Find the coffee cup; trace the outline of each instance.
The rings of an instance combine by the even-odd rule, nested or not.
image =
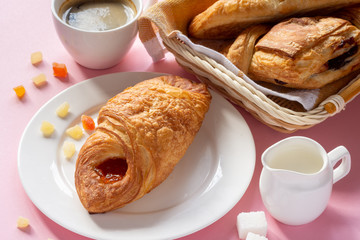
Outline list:
[[[351,159],[350,154],[344,146],[339,146],[328,153],[325,150],[319,143],[309,138],[298,136],[293,136],[276,143],[264,151],[262,158],[263,169],[260,176],[259,188],[263,202],[268,211],[274,218],[283,223],[291,225],[299,225],[311,222],[321,215],[328,203],[332,190],[333,184],[340,180],[349,173],[351,166]]]
[[[115,27],[111,28],[91,28],[91,26],[74,25],[67,21],[69,17],[64,18],[64,14],[68,14],[73,21],[75,13],[70,14],[70,8],[79,8],[91,2],[106,4],[106,1],[88,0],[52,0],[51,9],[55,28],[59,38],[65,48],[75,61],[86,68],[95,69],[104,69],[112,67],[119,63],[130,49],[136,38],[138,30],[137,21],[144,7],[142,0],[117,0],[122,4],[127,3],[133,10],[132,16],[127,16],[127,20]],[[85,23],[94,22],[92,19],[84,21]],[[152,4],[155,1],[148,1],[148,4]],[[79,16],[83,17],[85,13],[81,13]],[[119,18],[115,16],[114,19]]]

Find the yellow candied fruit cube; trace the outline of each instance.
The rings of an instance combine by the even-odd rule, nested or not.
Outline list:
[[[17,223],[17,228],[22,229],[24,229],[28,227],[29,225],[29,219],[25,218],[20,216],[19,218],[18,216]]]
[[[81,127],[78,125],[74,125],[76,126],[71,127],[66,130],[66,134],[72,138],[76,140],[80,140],[81,139],[83,135],[83,131]]]
[[[66,158],[67,159],[71,159],[71,157],[75,154],[76,150],[75,144],[71,142],[67,141],[64,141],[62,148],[64,155]]]
[[[42,52],[38,51],[31,54],[31,62],[33,65],[40,64],[38,63],[42,62],[43,59]]]
[[[66,102],[62,103],[56,110],[56,114],[60,117],[63,118],[67,116],[68,115],[70,106],[68,102]]]
[[[13,89],[15,92],[18,98],[22,98],[25,94],[26,93],[25,89],[23,85],[20,85],[13,88]]]
[[[46,77],[45,74],[42,73],[37,76],[33,78],[32,79],[33,82],[36,87],[40,87],[47,83]]]
[[[44,137],[50,137],[53,133],[55,130],[54,125],[47,121],[43,121],[41,127],[41,132],[42,132]]]

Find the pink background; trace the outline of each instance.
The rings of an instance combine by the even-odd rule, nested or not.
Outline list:
[[[278,132],[259,122],[243,109],[237,108],[247,122],[254,138],[256,149],[256,166],[252,181],[244,196],[229,212],[216,222],[205,228],[181,239],[185,240],[204,239],[227,239],[234,240],[238,239],[236,227],[236,217],[240,212],[264,210],[268,223],[268,239],[360,239],[360,176],[358,172],[360,168],[360,147],[359,143],[360,129],[360,97],[347,105],[344,111],[309,129],[298,131],[293,134],[286,134]],[[1,133],[0,142],[1,195],[0,200],[1,211],[0,218],[0,238],[9,240],[30,239],[76,239],[83,240],[87,239],[60,226],[51,220],[34,206],[24,191],[18,175],[17,162],[18,148],[22,133],[29,121],[42,105],[63,90],[75,84],[90,78],[109,73],[129,71],[142,71],[170,73],[193,79],[195,77],[187,73],[176,63],[172,55],[168,53],[165,60],[154,64],[138,38],[130,51],[120,64],[107,70],[92,70],[84,68],[73,61],[61,44],[55,32],[51,18],[50,1],[26,1],[14,0],[12,1],[2,1],[0,20],[0,65],[1,71],[0,86],[0,107],[1,111],[0,124]],[[297,227],[284,225],[273,219],[266,210],[261,200],[258,185],[261,168],[260,156],[265,149],[277,141],[293,135],[300,135],[312,138],[322,144],[328,152],[339,145],[344,145],[352,154],[352,168],[348,176],[334,185],[333,192],[328,206],[322,215],[311,223]],[[53,77],[51,66],[53,61],[66,63],[69,73],[69,78],[63,81]],[[30,79],[42,72],[46,73],[48,84],[41,88],[36,88]],[[30,62],[30,54],[36,51],[42,51],[45,61],[35,68]],[[30,219],[31,225],[26,231],[17,230],[16,222],[19,215]],[[12,88],[21,84],[26,88],[26,95],[21,101],[16,97]]]

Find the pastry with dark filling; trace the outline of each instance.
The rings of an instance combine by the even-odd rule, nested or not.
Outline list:
[[[189,147],[200,128],[211,101],[211,95],[204,84],[198,84],[177,76],[162,76],[139,83],[132,87],[128,88],[108,101],[106,105],[99,111],[98,126],[95,132],[86,140],[79,153],[76,165],[75,176],[75,186],[81,202],[87,211],[91,213],[102,213],[122,207],[142,197],[156,187],[166,179]]]
[[[360,68],[360,53],[359,49],[360,37],[360,30],[348,21],[340,18],[328,17],[304,17],[302,18],[293,18],[275,25],[263,36],[259,37],[251,56],[249,54],[245,60],[244,55],[236,45],[240,45],[237,41],[244,43],[244,39],[249,39],[248,33],[252,31],[247,30],[242,33],[230,48],[227,55],[230,60],[248,75],[251,79],[255,80],[268,82],[287,87],[295,88],[310,89],[320,88],[343,77]],[[242,59],[250,62],[240,65],[235,62],[242,62],[238,59]],[[245,33],[247,37],[240,38]]]
[[[255,24],[272,23],[280,21],[286,18],[309,15],[314,16],[319,14],[324,15],[337,9],[359,3],[359,0],[218,0],[211,4],[206,10],[200,13],[193,18],[189,25],[188,31],[190,36],[201,39],[231,39],[236,37],[240,31]]]

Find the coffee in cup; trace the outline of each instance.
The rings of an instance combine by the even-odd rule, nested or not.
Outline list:
[[[135,41],[138,31],[137,20],[140,16],[143,9],[143,0],[52,0],[51,10],[56,31],[60,40],[67,51],[73,57],[76,62],[85,67],[93,69],[105,69],[113,66],[119,63],[129,50]],[[63,19],[63,15],[68,11],[69,21],[73,12],[76,15],[81,16],[80,12],[75,12],[76,8],[91,9],[88,5],[98,4],[102,3],[108,6],[119,3],[122,4],[124,9],[126,8],[125,15],[128,13],[129,8],[133,10],[133,15],[127,16],[125,21],[117,27],[112,26],[98,30],[84,29],[79,26],[73,26]],[[90,11],[103,11],[96,8]],[[156,2],[153,0],[147,2],[151,3]],[[117,18],[116,13],[112,14]],[[88,18],[87,22],[92,22]]]
[[[68,0],[63,3],[60,8],[58,13],[60,18],[65,22],[71,26],[84,30],[91,31],[104,31],[117,28],[128,23],[135,18],[137,12],[136,7],[131,0]]]

